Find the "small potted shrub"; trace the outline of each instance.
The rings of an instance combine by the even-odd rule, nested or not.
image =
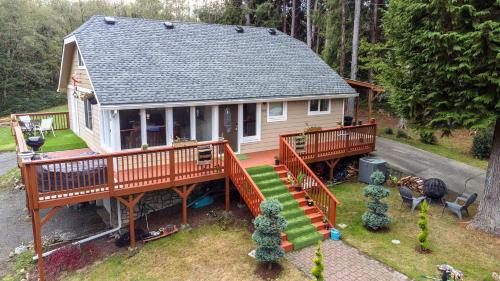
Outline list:
[[[338,127],[342,127],[342,122],[338,121],[337,124]]]
[[[324,218],[323,219],[324,226],[326,230],[329,230],[330,227],[329,222],[326,217]]]
[[[143,144],[141,147],[142,150],[147,150],[149,148],[148,144]]]
[[[274,155],[274,163],[275,165],[279,165],[280,164],[279,157],[277,154],[275,157]]]
[[[397,184],[399,180],[396,176],[392,175],[389,175],[389,176],[386,182],[388,186],[397,186]]]
[[[296,191],[299,192],[303,190],[303,182],[305,175],[304,173],[300,172],[297,176],[297,181],[295,187],[296,187]]]

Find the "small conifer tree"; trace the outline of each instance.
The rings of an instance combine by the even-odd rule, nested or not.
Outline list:
[[[324,281],[323,270],[324,270],[323,257],[322,253],[321,252],[321,241],[318,241],[317,245],[317,249],[315,255],[317,256],[313,259],[314,265],[314,266],[311,271],[311,275],[315,278],[316,281]]]
[[[381,171],[376,171],[372,173],[370,178],[372,183],[364,188],[364,196],[372,199],[372,201],[368,203],[368,207],[369,211],[365,212],[362,216],[362,221],[365,227],[375,230],[387,227],[391,222],[390,218],[386,214],[388,209],[388,205],[380,200],[387,197],[388,197],[390,193],[388,189],[384,188],[382,185],[385,181],[385,176]]]
[[[268,263],[268,267],[271,268],[273,263],[278,263],[285,253],[281,245],[281,234],[285,229],[287,225],[287,221],[280,214],[283,208],[280,202],[274,199],[262,201],[260,206],[261,214],[255,218],[254,222],[255,230],[251,238],[258,244],[255,255],[258,262]]]
[[[428,221],[428,217],[427,213],[429,208],[428,204],[426,200],[424,200],[421,205],[421,208],[419,214],[419,218],[418,225],[421,230],[420,231],[418,235],[419,246],[421,251],[426,252],[430,249],[428,237],[429,235]]]

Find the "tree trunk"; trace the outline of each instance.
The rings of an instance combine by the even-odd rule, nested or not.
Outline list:
[[[339,75],[344,78],[345,72],[345,40],[346,20],[346,0],[340,0],[341,6],[340,13],[341,11],[341,26],[340,33],[339,62]]]
[[[307,20],[306,27],[307,31],[306,36],[307,34],[307,44],[309,48],[312,48],[312,29],[311,10],[311,0],[306,0],[306,22]]]
[[[283,12],[282,10],[283,14],[283,33],[287,34],[287,0],[283,0],[283,8],[282,6]]]
[[[245,7],[246,7],[247,14],[246,12],[245,15],[245,24],[246,26],[250,26],[251,24],[251,17],[249,13],[248,12],[250,9],[250,5],[251,5],[250,1],[252,0],[247,0],[243,2]]]
[[[361,5],[361,0],[355,0],[354,24],[353,29],[352,51],[351,68],[350,78],[353,80],[356,80],[357,72],[358,46],[359,44],[359,33]],[[354,107],[355,99],[353,98],[349,98],[348,101],[347,112],[351,117],[354,111]]]
[[[378,24],[378,12],[379,0],[373,0],[371,1],[372,5],[372,18],[370,28],[370,43],[374,44],[378,42],[378,35],[379,31]],[[374,69],[370,68],[368,74],[368,79],[370,83],[374,83],[374,75],[373,70]]]
[[[291,33],[290,35],[295,38],[296,38],[297,34],[297,19],[298,15],[297,11],[298,7],[298,3],[296,3],[300,0],[292,0],[292,14],[291,29]]]
[[[492,149],[489,161],[485,184],[484,192],[479,205],[478,211],[473,220],[470,227],[500,236],[500,117],[496,121],[494,132],[494,137]]]

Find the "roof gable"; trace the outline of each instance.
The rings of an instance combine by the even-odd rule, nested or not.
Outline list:
[[[244,33],[238,33],[233,26],[179,22],[173,22],[174,28],[168,30],[161,21],[119,17],[114,25],[106,24],[103,16],[94,16],[71,34],[75,37],[100,103],[104,105],[111,105],[141,103],[162,103],[186,101],[202,101],[256,98],[291,97],[333,94],[351,94],[355,92],[347,83],[302,42],[278,31],[272,36],[266,28],[244,27]]]

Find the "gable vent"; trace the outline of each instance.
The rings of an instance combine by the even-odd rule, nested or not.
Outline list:
[[[113,17],[108,16],[104,17],[104,22],[107,24],[114,25],[116,23],[116,19]]]
[[[269,34],[274,35],[276,35],[276,30],[273,28],[269,28],[268,30]]]
[[[164,26],[168,29],[173,29],[174,27],[173,23],[171,22],[164,22]]]
[[[238,33],[243,33],[244,31],[244,29],[240,26],[236,26],[235,29]]]

